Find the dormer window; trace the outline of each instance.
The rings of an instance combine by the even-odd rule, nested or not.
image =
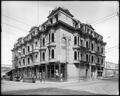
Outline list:
[[[50,21],[52,25],[53,22],[53,19],[51,17]]]
[[[58,21],[58,14],[56,14],[55,17],[56,21]]]

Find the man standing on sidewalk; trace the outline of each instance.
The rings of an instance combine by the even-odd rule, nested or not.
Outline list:
[[[45,72],[43,70],[42,77],[42,78],[45,84]]]
[[[39,79],[41,83],[42,81],[42,73],[40,71],[39,75]]]

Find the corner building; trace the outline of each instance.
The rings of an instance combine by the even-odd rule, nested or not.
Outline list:
[[[100,34],[96,33],[94,29],[91,25],[82,23],[82,22],[73,18],[74,17],[69,11],[69,10],[59,7],[52,10],[52,11],[47,18],[48,18],[48,20],[38,27],[35,26],[31,28],[28,35],[24,37],[20,37],[14,45],[14,48],[12,49],[13,57],[12,61],[13,63],[13,67],[12,74],[13,78],[17,73],[20,76],[25,77],[36,76],[37,80],[39,77],[39,72],[45,72],[46,80],[50,80],[54,81],[55,80],[60,80],[56,77],[56,73],[58,70],[59,76],[62,72],[63,76],[63,80],[69,81],[73,80],[76,81],[86,79],[92,79],[103,76],[102,75],[103,69],[104,68],[105,56],[105,47],[106,43],[104,41],[103,43],[103,38]]]

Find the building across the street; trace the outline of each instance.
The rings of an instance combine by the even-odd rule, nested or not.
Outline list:
[[[67,9],[60,7],[58,7],[51,11],[51,12],[47,18],[49,19],[43,23],[43,24],[39,26],[35,26],[31,28],[27,36],[23,37],[20,37],[14,45],[14,47],[12,50],[12,56],[13,69],[11,72],[13,78],[16,74],[23,77],[27,77],[36,76],[36,78],[39,78],[39,73],[45,73],[45,76],[46,80],[60,80],[61,76],[65,81],[86,79],[93,79],[102,76],[103,71],[104,67],[105,57],[105,47],[106,43],[103,40],[103,36],[102,36],[95,31],[95,30],[91,25],[83,23],[76,19],[74,17]]]
[[[103,73],[103,77],[117,76],[119,75],[119,69],[118,64],[111,62],[105,61],[105,64]]]

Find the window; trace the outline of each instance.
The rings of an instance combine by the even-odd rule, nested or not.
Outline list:
[[[23,49],[23,54],[25,54],[25,49]]]
[[[58,21],[58,14],[55,15],[56,21]]]
[[[45,52],[43,52],[42,56],[43,54],[43,61],[45,61]]]
[[[19,61],[19,65],[21,65],[21,61]]]
[[[50,20],[51,24],[53,23],[52,17]]]
[[[78,52],[78,61],[79,59],[79,50]]]
[[[50,58],[50,48],[49,50],[49,60]]]
[[[43,46],[45,46],[45,38],[43,38]]]
[[[30,64],[30,58],[28,58],[28,64]]]
[[[86,41],[86,48],[88,48],[88,41]]]
[[[97,48],[97,49],[99,53],[99,45]]]
[[[91,45],[91,49],[93,52],[93,42]]]
[[[86,54],[86,61],[90,61],[88,59],[88,54]]]
[[[83,56],[82,58],[83,55],[81,53],[81,62],[82,60]]]
[[[94,59],[92,55],[92,59],[91,57],[92,60],[91,60],[93,64],[93,59]]]
[[[101,61],[102,65],[103,63],[103,58]]]
[[[30,47],[28,45],[28,53],[30,51]]]
[[[54,58],[54,50],[52,48],[52,58]]]
[[[83,44],[83,40],[81,40],[81,47]]]
[[[103,53],[103,48],[101,48],[101,53]]]
[[[87,29],[87,33],[89,33],[89,29]]]
[[[37,44],[37,40],[35,43],[36,47],[38,43]]]
[[[77,43],[77,37],[75,35],[74,40],[74,45],[78,44]]]
[[[52,33],[52,42],[54,42],[54,33]]]
[[[37,55],[34,56],[37,58]]]
[[[74,60],[77,60],[77,52],[75,50],[74,55]]]
[[[25,59],[23,59],[23,63],[25,66]]]
[[[98,64],[99,62],[99,56],[98,58]]]
[[[79,44],[79,35],[78,37],[78,46]]]
[[[49,43],[50,41],[50,33],[49,35]]]

